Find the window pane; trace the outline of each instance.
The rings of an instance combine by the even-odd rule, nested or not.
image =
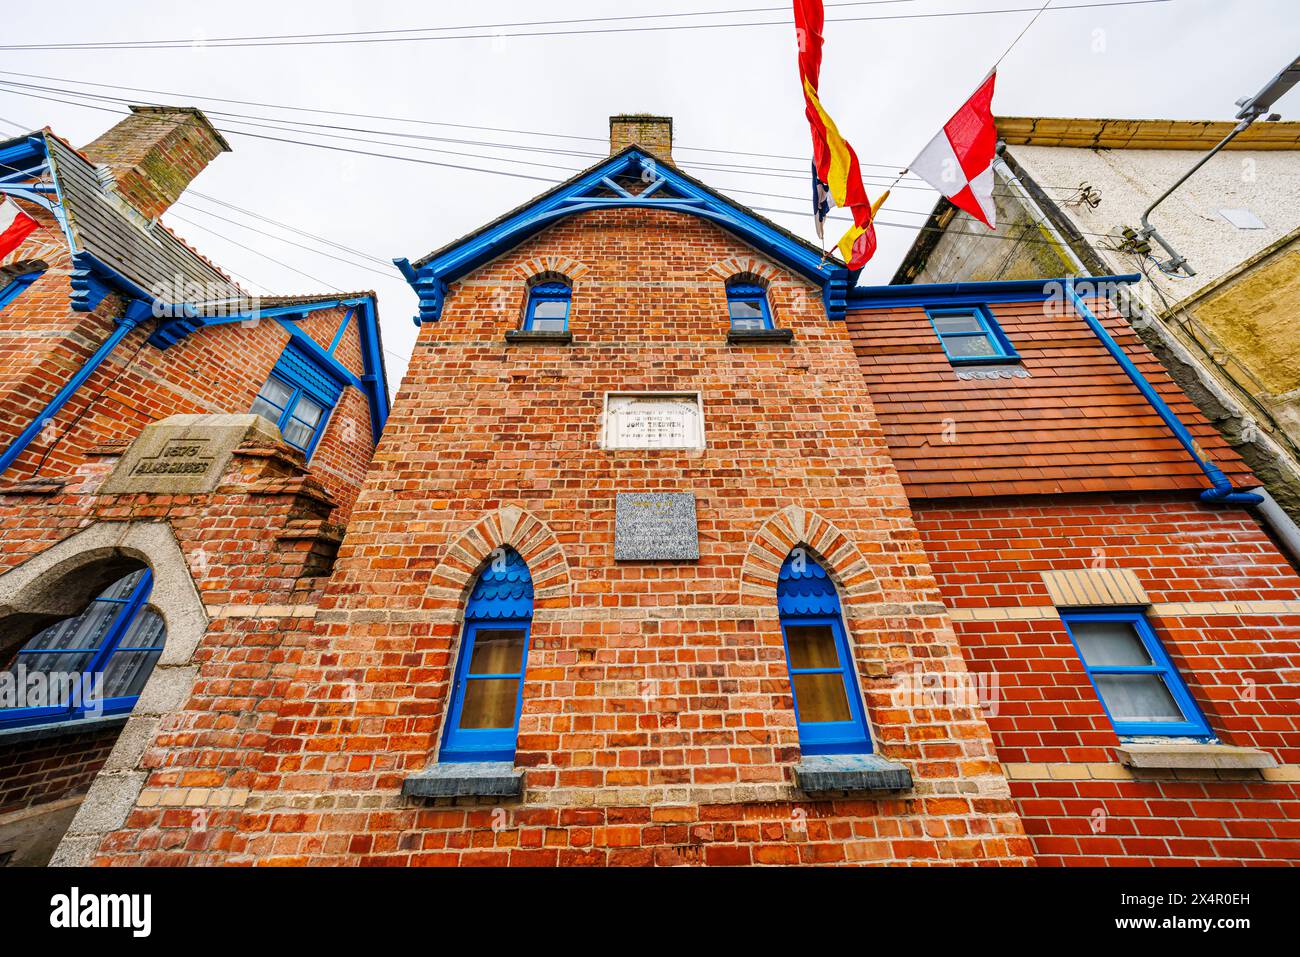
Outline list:
[[[533,319],[564,319],[567,315],[569,304],[567,300],[541,300],[534,303]]]
[[[1071,621],[1070,632],[1077,642],[1085,662],[1090,666],[1149,666],[1153,663],[1134,626],[1130,622],[1116,621]]]
[[[290,399],[293,391],[291,387],[275,377],[270,377],[259,392],[259,397],[282,409]]]
[[[277,424],[283,410],[272,405],[260,397],[255,399],[250,410],[254,414],[260,415],[273,424]]]
[[[148,608],[143,608],[127,629],[118,643],[119,648],[161,648],[165,640],[165,628],[162,616]]]
[[[800,719],[801,723],[814,723],[853,720],[845,691],[843,678],[840,673],[825,674],[795,674],[792,679]]]
[[[466,729],[497,729],[513,727],[520,679],[467,679],[465,694],[458,727]]]
[[[121,612],[122,607],[119,603],[95,601],[80,615],[55,624],[45,629],[23,646],[25,650],[50,649],[84,649],[97,647],[103,639],[116,616]],[[28,662],[28,668],[34,667]]]
[[[786,635],[790,659],[790,667],[795,670],[822,668],[840,668],[841,666],[832,628],[826,625],[787,626]]]
[[[752,300],[738,300],[734,299],[729,301],[729,312],[733,322],[757,319],[761,322],[763,317],[763,312],[760,302]]]
[[[52,652],[24,653],[17,656],[8,670],[15,671],[20,664],[29,675],[36,672],[73,674],[82,672],[91,662],[94,653],[86,651],[76,652]]]
[[[481,674],[519,674],[522,670],[524,643],[524,631],[517,629],[479,629],[474,636],[473,647],[468,673],[472,675]]]
[[[1112,718],[1118,722],[1182,722],[1186,720],[1161,676],[1149,674],[1134,675],[1094,675],[1100,693]]]
[[[567,322],[563,319],[540,319],[534,318],[530,325],[531,330],[536,331],[551,331],[562,332],[566,331]]]
[[[1000,351],[994,346],[988,335],[959,336],[944,338],[944,344],[949,354],[955,357],[988,357],[1001,355]]]
[[[292,413],[292,417],[310,427],[315,427],[319,422],[323,414],[323,407],[314,401],[304,396],[299,399]]]
[[[161,653],[161,649],[152,651],[118,651],[113,654],[105,667],[101,690],[103,697],[109,698],[130,696],[139,694],[153,669],[153,665]]]
[[[939,333],[944,334],[964,332],[982,332],[982,326],[978,318],[973,315],[947,315],[933,317],[933,321]]]
[[[291,418],[286,424],[282,432],[285,441],[304,451],[310,443],[313,433],[312,428],[295,419]]]
[[[124,577],[116,582],[97,597],[101,599],[109,599],[126,600],[139,583],[145,572],[142,569]]]

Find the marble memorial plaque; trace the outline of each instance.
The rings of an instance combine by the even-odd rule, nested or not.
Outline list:
[[[631,493],[619,492],[616,498],[615,561],[656,561],[699,560],[696,506],[694,493]]]
[[[607,396],[603,446],[610,449],[701,449],[705,447],[702,415],[698,396],[678,394],[611,394]]]

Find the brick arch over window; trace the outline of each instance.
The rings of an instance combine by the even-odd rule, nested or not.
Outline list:
[[[481,517],[467,528],[450,544],[444,557],[431,575],[429,595],[444,606],[461,608],[478,574],[497,548],[507,546],[513,547],[527,565],[533,581],[535,607],[540,610],[550,607],[566,607],[570,599],[570,567],[558,539],[546,523],[532,514],[514,506],[504,506]]]
[[[539,282],[552,281],[564,281],[572,284],[589,271],[589,267],[575,260],[561,256],[534,257],[515,265],[516,271],[530,286]]]
[[[750,276],[766,289],[781,276],[780,268],[770,263],[753,257],[733,257],[710,266],[708,272],[724,282],[742,275]]]
[[[793,548],[804,546],[830,576],[837,586],[843,605],[879,600],[881,586],[864,554],[842,531],[816,513],[797,505],[790,505],[771,516],[755,533],[742,566],[740,580],[740,599],[743,604],[773,604],[780,568]]]

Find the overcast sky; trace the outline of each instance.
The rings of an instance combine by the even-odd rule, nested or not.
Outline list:
[[[673,115],[682,167],[744,203],[800,211],[773,219],[811,238],[806,161],[689,151],[697,146],[801,158],[809,152],[788,5],[775,0],[641,0],[620,6],[591,0],[482,0],[473,4],[236,0],[214,3],[6,3],[3,44],[128,40],[162,40],[453,27],[452,35],[729,23],[721,28],[222,49],[200,44],[144,51],[5,50],[0,80],[72,88],[63,79],[163,90],[165,95],[82,86],[84,92],[379,131],[253,132],[560,180],[596,158],[533,151],[533,147],[604,154],[610,113],[647,112]],[[1162,2],[1045,12],[1000,66],[994,109],[1001,115],[1228,119],[1235,99],[1253,93],[1300,51],[1298,0],[1169,0]],[[545,182],[298,146],[238,135],[236,118],[213,117],[233,145],[194,184],[206,194],[383,259],[418,258],[549,187]],[[873,198],[934,134],[1031,18],[1032,12],[922,18],[918,14],[1039,7],[1039,0],[879,0],[873,3],[827,4],[828,19],[913,16],[827,24],[822,99],[860,156]],[[208,212],[319,249],[320,244],[196,197],[166,220],[177,232],[256,291],[280,294],[367,289],[378,291],[390,379],[395,388],[414,340],[415,297],[394,270],[370,263],[379,273],[303,250],[198,211]],[[116,121],[111,113],[0,89],[0,134],[48,126],[80,146]],[[880,248],[861,281],[887,282],[937,196],[911,180],[894,192],[880,217]],[[567,139],[282,111],[192,98],[200,96],[573,136]],[[700,11],[729,11],[703,17],[482,29],[483,24]],[[392,132],[529,146],[523,151],[405,138],[407,144],[510,158],[508,162],[401,149]],[[757,166],[772,175],[697,167],[708,162]],[[1278,107],[1287,119],[1300,119],[1300,93],[1292,93]],[[330,135],[388,140],[380,145],[333,139]],[[1099,0],[1053,0],[1060,6]]]

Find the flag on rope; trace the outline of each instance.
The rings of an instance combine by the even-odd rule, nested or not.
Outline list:
[[[22,211],[18,205],[6,197],[0,207],[0,260],[12,252],[37,228],[38,224],[36,220]]]
[[[964,103],[911,164],[910,169],[945,196],[954,204],[992,229],[996,227],[996,212],[993,197],[994,176],[993,165],[995,158],[997,137],[991,106],[996,75],[995,69],[986,78],[968,101]]]
[[[798,64],[805,100],[805,112],[810,125],[813,143],[813,210],[819,238],[824,236],[824,221],[832,205],[850,209],[855,223],[839,241],[838,248],[849,269],[860,269],[876,251],[876,238],[873,219],[875,211],[866,194],[857,157],[852,147],[841,135],[819,100],[819,84],[823,45],[824,11],[822,0],[794,0],[794,14],[798,44]],[[875,207],[885,200],[883,195]]]

